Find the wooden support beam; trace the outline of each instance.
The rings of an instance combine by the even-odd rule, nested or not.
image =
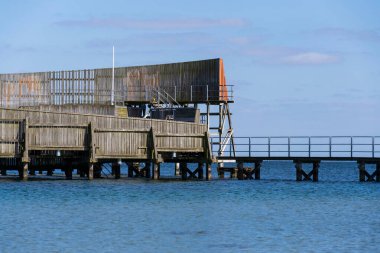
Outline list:
[[[198,163],[197,174],[198,172],[198,179],[202,179],[204,178],[204,174],[203,163]]]
[[[147,162],[146,161],[144,169],[145,171],[145,176],[146,178],[150,178],[151,176],[151,163]]]
[[[262,161],[257,161],[254,163],[255,167],[254,170],[255,180],[260,180],[261,176],[261,169]]]
[[[112,170],[114,174],[115,179],[120,179],[120,164],[117,162],[113,162],[112,165]]]
[[[320,163],[319,161],[317,162],[313,162],[313,168],[312,173],[313,171],[312,177],[313,175],[313,180],[314,182],[318,182],[319,180],[319,171]]]
[[[365,162],[360,161],[359,163],[358,161],[359,176],[359,180],[360,182],[364,182],[365,180]]]
[[[28,178],[28,169],[29,163],[22,163],[21,168],[19,170],[19,175],[20,179],[25,180],[29,179]]]
[[[94,176],[94,163],[89,163],[88,172],[88,178],[89,180],[93,180]]]
[[[180,164],[181,176],[182,180],[187,180],[188,176],[187,171],[188,173],[187,163],[185,162],[181,162]]]
[[[71,161],[67,161],[64,169],[66,178],[67,180],[71,180],[72,178],[72,171],[73,171],[72,167],[72,163]]]
[[[129,178],[133,177],[133,168],[134,170],[133,166],[133,162],[129,162],[127,163],[128,171],[128,177],[131,177]]]
[[[153,174],[152,178],[155,180],[158,180],[160,177],[160,163],[154,163],[153,166]]]
[[[206,180],[209,181],[212,179],[212,174],[211,163],[206,163]]]
[[[177,176],[181,175],[180,170],[180,164],[179,163],[175,163],[175,170],[174,175]]]
[[[297,161],[295,165],[296,171],[296,180],[298,181],[302,181],[302,163]]]

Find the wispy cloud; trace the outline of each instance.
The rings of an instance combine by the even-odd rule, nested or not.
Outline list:
[[[363,40],[367,41],[380,42],[380,30],[355,30],[343,28],[331,27],[327,27],[329,28],[323,28],[315,30],[313,33],[318,36],[328,36],[333,37],[337,39],[344,40]]]
[[[214,27],[240,27],[248,25],[247,21],[239,18],[235,19],[212,19],[200,18],[178,19],[136,19],[114,18],[107,18],[103,19],[99,18],[92,18],[88,19],[80,20],[71,19],[63,20],[55,22],[55,24],[60,26],[77,27],[104,28],[131,29],[195,29]]]
[[[339,61],[340,60],[338,56],[330,54],[325,53],[313,52],[302,52],[304,53],[299,53],[291,55],[289,55],[281,59],[284,63],[293,64],[298,64],[303,65],[308,64],[306,65],[315,64],[324,64],[335,63]]]
[[[322,52],[311,50],[307,50],[287,47],[263,46],[258,45],[258,46],[244,50],[243,53],[248,56],[254,57],[255,61],[257,61],[261,63],[274,64],[299,65],[316,65],[336,63],[341,60],[341,56],[337,54],[332,53]]]

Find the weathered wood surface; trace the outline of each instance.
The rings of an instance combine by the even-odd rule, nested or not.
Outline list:
[[[203,153],[206,145],[204,138],[207,129],[206,125],[169,121],[128,118],[122,118],[98,115],[49,112],[4,108],[0,108],[0,157],[15,157],[20,156],[24,142],[25,131],[27,132],[29,150],[60,150],[83,151],[89,150],[90,138],[95,146],[95,157],[105,159],[110,158],[121,159],[128,158],[147,159],[151,158],[151,145],[150,130],[153,129],[156,134],[156,147],[158,152],[196,152]],[[28,126],[25,130],[25,121],[28,117]]]
[[[117,104],[122,104],[126,102],[148,102],[158,97],[157,90],[164,91],[174,98],[179,102],[184,102],[228,101],[230,95],[227,90],[222,58],[198,61],[144,66],[126,67],[115,68],[114,89],[114,99]],[[34,73],[12,74],[0,74],[0,107],[17,108],[23,106],[78,104],[111,104],[112,68],[105,69],[57,71]]]

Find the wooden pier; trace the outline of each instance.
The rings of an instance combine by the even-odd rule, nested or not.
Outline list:
[[[380,181],[380,137],[235,137],[232,125],[232,116],[229,105],[234,102],[233,85],[227,85],[222,58],[198,61],[143,66],[82,70],[73,70],[12,74],[0,74],[0,171],[2,176],[7,175],[7,170],[17,170],[21,179],[46,171],[50,177],[58,169],[63,170],[67,179],[73,179],[73,169],[81,177],[91,179],[100,177],[105,166],[116,179],[121,177],[120,164],[128,165],[128,177],[138,177],[159,179],[161,163],[173,163],[174,175],[184,180],[195,179],[211,180],[211,163],[217,163],[219,177],[224,179],[225,173],[229,173],[231,178],[259,180],[263,161],[270,160],[289,160],[294,162],[297,181],[318,181],[318,174],[321,161],[357,161],[360,181]],[[377,170],[370,174],[366,169],[366,164],[376,164]],[[312,164],[312,171],[306,171],[302,165],[306,163]],[[189,163],[197,164],[195,170],[190,169]],[[246,163],[251,163],[253,167],[248,167]]]

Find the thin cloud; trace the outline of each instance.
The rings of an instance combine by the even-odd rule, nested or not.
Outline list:
[[[187,19],[134,19],[112,18],[105,19],[95,18],[80,20],[62,20],[54,23],[59,26],[76,27],[105,28],[130,29],[195,29],[215,27],[242,27],[247,25],[249,23],[243,19],[197,19],[193,18]]]
[[[281,61],[288,64],[312,65],[325,64],[335,63],[339,61],[339,57],[335,55],[322,53],[314,52],[303,52],[305,53],[300,53],[284,57]]]
[[[318,36],[327,36],[342,40],[360,40],[365,41],[380,42],[380,31],[378,30],[354,30],[342,28],[330,27],[329,28],[325,28],[319,29],[314,31],[314,34]]]

